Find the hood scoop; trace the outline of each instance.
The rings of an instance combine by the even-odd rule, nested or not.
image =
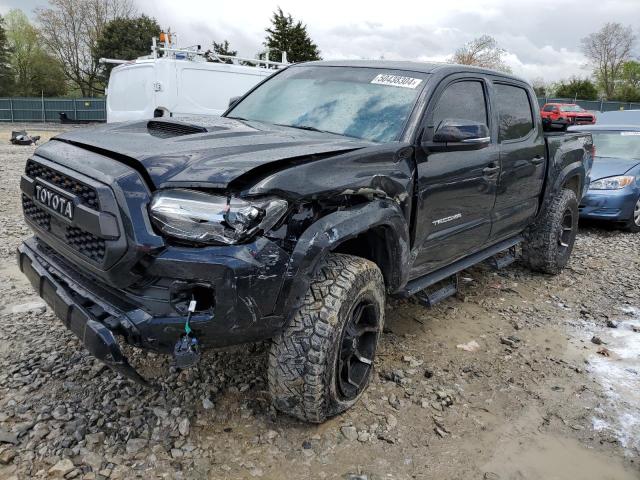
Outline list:
[[[147,129],[150,135],[161,138],[171,138],[181,136],[207,132],[207,128],[194,125],[162,121],[151,120],[147,124]]]

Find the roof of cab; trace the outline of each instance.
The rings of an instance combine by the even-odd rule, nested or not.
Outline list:
[[[514,75],[498,71],[467,65],[463,65],[446,63],[426,62],[404,61],[380,60],[331,60],[329,61],[319,61],[305,62],[293,65],[339,67],[374,68],[417,72],[426,74],[439,73],[452,73],[468,71],[493,75],[512,79],[527,83],[525,80]]]

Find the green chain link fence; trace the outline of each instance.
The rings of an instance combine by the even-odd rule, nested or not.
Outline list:
[[[10,98],[0,98],[0,121],[9,122],[60,122],[60,114],[64,112],[69,120],[87,122],[106,122],[106,103],[105,98],[49,98],[27,97],[14,97]]]
[[[59,122],[61,113],[65,113],[67,118],[72,121],[91,122],[106,122],[106,98],[56,98],[22,97],[6,98],[0,98],[0,122]],[[635,109],[640,109],[640,103],[626,102],[577,100],[562,98],[545,98],[541,97],[537,99],[541,107],[546,103],[575,103],[588,110],[600,112]]]
[[[640,103],[597,100],[577,100],[565,98],[545,98],[539,97],[538,101],[541,108],[546,103],[574,103],[587,110],[599,112],[617,111],[622,110],[640,109]]]

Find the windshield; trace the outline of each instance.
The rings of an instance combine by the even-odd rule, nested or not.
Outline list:
[[[379,142],[394,141],[398,139],[427,77],[424,73],[366,68],[343,67],[294,66],[274,76],[255,90],[228,113],[227,117],[258,121],[273,124],[322,131]]]
[[[592,132],[593,141],[596,151],[595,155],[599,157],[608,157],[628,159],[636,159],[640,160],[640,132],[621,131],[613,131],[609,132]]]
[[[568,105],[566,106],[562,106],[560,109],[561,111],[566,112],[580,112],[584,111],[582,108],[577,105]]]

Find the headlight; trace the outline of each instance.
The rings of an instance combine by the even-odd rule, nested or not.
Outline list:
[[[614,190],[621,189],[631,184],[635,181],[635,176],[613,176],[599,179],[591,182],[589,188],[593,190]]]
[[[287,209],[287,201],[275,198],[264,198],[253,200],[245,200],[237,198],[208,194],[193,190],[175,189],[160,192],[154,195],[150,207],[150,215],[154,225],[169,237],[204,243],[236,244],[253,236],[259,231],[268,231],[282,218]]]

